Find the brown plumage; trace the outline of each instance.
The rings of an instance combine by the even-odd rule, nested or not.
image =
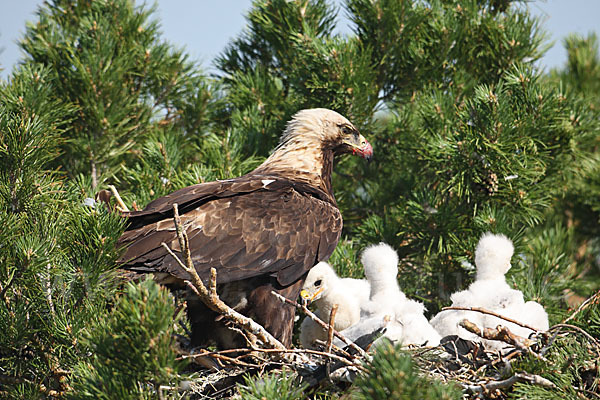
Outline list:
[[[206,281],[211,267],[216,268],[219,293],[225,302],[260,323],[286,346],[291,344],[294,309],[281,303],[269,293],[274,290],[291,299],[296,299],[308,270],[320,261],[328,260],[341,235],[342,219],[331,188],[331,176],[334,157],[344,153],[353,153],[368,159],[372,156],[372,148],[348,120],[334,111],[323,109],[309,109],[298,112],[288,124],[279,145],[268,159],[252,172],[237,178],[189,186],[153,201],[144,210],[127,213],[128,228],[119,241],[128,248],[120,260],[124,268],[134,271],[158,273],[165,283],[180,283],[189,277],[160,244],[165,242],[180,256],[173,220],[173,203],[178,204],[184,228],[189,238],[193,262],[201,278]],[[188,312],[192,325],[193,344],[200,345],[213,341],[223,348],[240,344],[231,332],[227,331],[215,315],[196,298],[188,298]]]

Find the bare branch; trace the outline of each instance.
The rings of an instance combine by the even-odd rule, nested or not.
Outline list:
[[[442,308],[442,311],[453,310],[472,311],[490,315],[504,320],[515,324],[520,326],[531,330],[535,332],[544,332],[541,330],[533,327],[529,325],[508,317],[499,314],[493,311],[478,307],[464,307],[453,306],[449,307]]]
[[[301,305],[294,301],[288,299],[273,291],[271,293],[283,302],[292,305],[298,309],[301,310],[309,317],[318,324],[325,330],[329,330],[329,325],[323,321],[308,309],[305,305]],[[352,348],[359,353],[362,357],[368,357],[367,353],[361,348],[341,334],[335,330],[332,333],[344,343]]]
[[[490,340],[502,341],[503,342],[513,346],[521,350],[526,350],[534,343],[531,339],[524,338],[511,332],[506,326],[498,326],[495,328],[484,328],[482,332],[478,326],[464,318],[459,324],[460,326],[473,333],[485,339]]]

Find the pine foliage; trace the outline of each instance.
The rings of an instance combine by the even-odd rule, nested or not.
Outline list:
[[[367,368],[367,372],[356,383],[356,391],[353,398],[363,400],[383,400],[438,399],[448,400],[453,399],[457,400],[461,398],[461,391],[453,385],[446,385],[440,382],[428,379],[420,375],[410,355],[402,352],[400,348],[387,343],[379,348]]]
[[[29,24],[21,46],[29,56],[26,62],[47,65],[52,75],[52,89],[58,98],[68,99],[79,108],[73,123],[69,125],[64,135],[63,155],[56,162],[73,176],[82,173],[91,176],[93,188],[120,171],[120,164],[129,160],[144,144],[144,138],[156,131],[179,135],[189,129],[196,131],[206,126],[206,106],[210,101],[209,83],[204,79],[197,65],[187,60],[186,54],[161,40],[158,22],[151,18],[152,9],[137,7],[128,1],[82,1],[56,0],[43,5],[38,12],[39,18],[37,24]]]
[[[84,346],[88,347],[91,355],[76,365],[77,379],[74,383],[74,394],[70,397],[74,399],[127,399],[156,398],[162,384],[172,384],[177,368],[172,344],[174,319],[177,320],[173,300],[166,288],[161,288],[149,278],[140,284],[129,283],[124,292],[108,315],[98,318],[89,329],[84,341]]]
[[[117,240],[124,228],[121,219],[92,201],[98,190],[115,184],[127,204],[140,208],[155,198],[191,184],[242,175],[257,166],[275,146],[288,118],[301,108],[330,107],[351,119],[375,147],[375,159],[369,166],[350,158],[340,160],[333,177],[334,191],[344,218],[344,235],[330,261],[341,276],[363,277],[359,256],[365,245],[385,241],[400,255],[399,280],[404,293],[425,303],[431,315],[447,304],[450,293],[466,287],[473,277],[474,247],[484,231],[507,234],[516,246],[508,282],[547,308],[553,324],[565,320],[582,301],[600,288],[598,264],[600,195],[598,143],[600,62],[597,36],[569,36],[564,43],[569,56],[565,67],[544,74],[536,64],[546,49],[543,27],[522,2],[502,0],[346,0],[341,10],[328,0],[254,0],[245,27],[215,61],[216,76],[209,76],[183,51],[164,41],[153,8],[126,0],[51,0],[42,4],[20,43],[27,56],[0,87],[0,327],[0,397],[145,398],[171,395],[183,370],[174,358],[175,307],[169,294],[149,281],[123,286],[116,276]],[[574,314],[570,335],[559,335],[544,364],[533,357],[516,366],[555,382],[557,390],[520,383],[507,392],[514,398],[574,397],[598,389],[591,355],[576,331],[582,329],[599,339],[600,319],[596,300]],[[458,398],[456,388],[419,375],[410,357],[391,347],[377,353],[366,375],[349,391],[360,398]],[[292,374],[275,374],[248,380],[239,393],[248,398],[301,398],[304,394]],[[347,15],[353,33],[338,35],[339,12]]]
[[[261,377],[252,377],[246,376],[244,385],[239,386],[239,393],[244,400],[260,400],[264,399],[283,400],[298,400],[306,398],[306,394],[304,393],[305,385],[298,384],[296,376],[288,372],[284,369],[281,373],[275,372],[266,374]]]
[[[57,99],[50,88],[48,71],[42,67],[24,66],[1,86],[0,127],[1,181],[0,212],[0,239],[3,243],[0,255],[0,327],[0,356],[2,360],[2,394],[15,398],[36,398],[64,392],[68,387],[69,370],[83,354],[80,342],[82,333],[96,316],[106,312],[106,305],[115,289],[111,270],[119,253],[116,244],[118,233],[122,231],[122,221],[117,216],[85,206],[75,184],[62,181],[58,173],[48,167],[56,156],[64,128],[73,118],[74,107]]]

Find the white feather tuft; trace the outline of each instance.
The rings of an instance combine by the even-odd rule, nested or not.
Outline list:
[[[512,241],[502,234],[493,234],[488,232],[483,235],[478,244],[475,253],[475,261],[477,269],[477,279],[497,279],[504,276],[510,268],[510,261],[514,251]]]

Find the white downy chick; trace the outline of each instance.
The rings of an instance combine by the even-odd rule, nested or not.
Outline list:
[[[511,267],[510,261],[514,253],[512,241],[505,236],[487,233],[482,236],[477,246],[475,254],[475,261],[477,268],[476,281],[468,288],[475,298],[473,306],[481,307],[495,312],[501,315],[529,324],[540,313],[531,306],[526,307],[522,292],[512,288],[506,283],[505,275]],[[494,328],[499,325],[505,326],[517,335],[528,337],[532,332],[531,330],[490,315],[481,314],[477,317],[480,321],[479,326],[483,328]],[[509,346],[499,341],[481,340],[487,349],[501,351]],[[547,321],[547,316],[542,306],[534,302],[527,302],[538,305]],[[533,314],[522,313],[525,309],[533,311]]]
[[[504,308],[516,301],[523,303],[522,294],[510,288],[505,281],[505,274],[510,268],[510,262],[514,249],[511,241],[503,235],[494,235],[490,233],[485,233],[478,243],[475,253],[475,263],[477,268],[475,281],[465,290],[457,292],[451,295],[452,306],[463,307],[479,307],[491,310],[500,306]],[[449,310],[438,313],[430,322],[439,333],[443,336],[455,334],[464,339],[480,341],[478,336],[457,325],[465,318],[474,323],[479,327],[488,326],[493,322],[483,314],[475,312],[456,310]]]
[[[339,278],[331,266],[325,262],[320,262],[309,271],[301,292],[302,298],[315,304],[317,308],[315,314],[325,322],[328,322],[330,313],[335,303],[338,306],[333,327],[338,331],[343,330],[356,323],[360,320],[360,311],[359,296],[353,292],[354,288],[343,279]],[[300,327],[300,343],[307,348],[313,348],[315,339],[326,340],[326,331],[310,318],[305,318]]]
[[[431,326],[424,315],[424,306],[420,303],[408,299],[400,289],[397,280],[398,255],[389,245],[382,243],[369,247],[364,251],[361,257],[367,279],[371,286],[370,304],[360,318],[377,317],[387,317],[391,320],[386,326],[386,332],[383,336],[395,342],[399,341],[406,345],[422,345],[426,344],[432,346],[439,344],[440,336]]]
[[[525,303],[521,291],[513,289],[506,283],[505,274],[511,268],[510,261],[514,252],[513,242],[505,236],[487,233],[482,236],[477,246],[475,254],[475,263],[477,268],[476,279],[467,290],[454,293],[451,297],[452,306],[484,308],[510,318],[531,324],[535,319],[539,319],[536,328],[547,329],[548,319],[542,306],[534,302]],[[494,328],[498,325],[506,326],[515,333],[527,337],[531,331],[495,317],[477,312],[453,310],[439,312],[430,322],[442,336],[455,334],[464,339],[476,341],[482,341],[479,337],[458,326],[459,322],[466,318],[481,328]],[[500,342],[483,340],[483,344],[489,349],[501,350],[504,345]]]
[[[413,300],[407,299],[397,306],[395,310],[396,320],[401,323],[403,328],[402,343],[406,345],[412,344],[417,345],[436,346],[440,343],[441,337],[439,333],[435,330],[424,315],[425,309],[423,304]]]
[[[396,252],[388,245],[384,243],[370,246],[362,253],[361,259],[364,269],[366,277],[370,285],[370,304],[365,309],[365,314],[360,317],[368,317],[380,314],[386,314],[393,318],[395,305],[405,301],[406,297],[400,289],[397,282],[397,273],[398,257]]]

